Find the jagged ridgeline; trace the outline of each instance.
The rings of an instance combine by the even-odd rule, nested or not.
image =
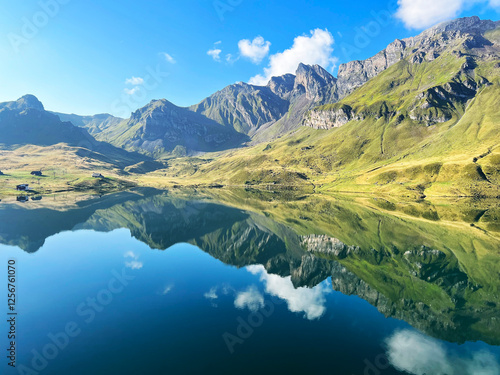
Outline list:
[[[500,234],[497,222],[500,212],[497,202],[443,202],[438,205],[411,202],[399,203],[378,199],[349,199],[323,198],[290,193],[284,196],[270,192],[237,190],[229,191],[211,191],[191,196],[181,192],[169,193],[148,189],[140,189],[133,192],[115,194],[70,205],[65,201],[65,208],[50,208],[56,202],[41,201],[33,210],[26,205],[2,204],[0,216],[6,224],[0,228],[0,243],[19,246],[30,252],[37,251],[48,237],[62,231],[88,229],[107,232],[119,228],[128,228],[134,237],[155,249],[164,250],[179,242],[190,242],[224,263],[240,267],[260,263],[271,273],[291,278],[296,287],[312,287],[331,276],[334,290],[359,296],[374,305],[385,315],[401,319],[434,336],[454,342],[481,340],[491,344],[499,344],[500,324],[498,320],[500,301]],[[29,222],[45,222],[27,231],[21,229]]]
[[[386,49],[368,60],[352,62],[341,66],[337,78],[325,76],[319,67],[299,67],[299,71],[309,70],[309,75],[298,72],[296,76],[287,76],[273,79],[267,87],[286,99],[311,100],[304,106],[291,105],[286,115],[273,123],[261,126],[253,135],[254,142],[264,140],[262,134],[281,135],[284,130],[295,130],[275,141],[221,156],[207,163],[202,160],[194,176],[204,180],[232,183],[262,184],[274,182],[304,184],[304,176],[311,182],[331,190],[375,191],[413,196],[430,195],[451,195],[500,196],[500,112],[500,22],[485,21],[472,17],[444,23],[428,30],[416,37],[395,41]],[[215,99],[204,103],[205,113],[216,118]],[[300,124],[290,125],[290,118],[300,118]],[[291,116],[298,106],[303,115]],[[312,109],[308,106],[322,102],[328,103]],[[305,94],[297,96],[302,88]]]
[[[419,198],[425,196],[451,196],[500,197],[500,21],[496,22],[469,17],[440,24],[415,37],[395,41],[378,54],[364,61],[354,61],[340,66],[337,78],[318,65],[300,64],[295,73],[271,78],[266,87],[239,83],[227,87],[191,107],[178,107],[164,99],[153,101],[132,113],[128,120],[108,115],[84,116],[48,113],[35,97],[25,96],[16,102],[0,103],[0,126],[2,147],[12,152],[1,160],[9,169],[21,169],[27,154],[34,169],[47,164],[47,153],[59,155],[56,168],[70,164],[80,170],[102,169],[124,175],[136,175],[138,182],[155,186],[212,184],[229,185],[307,185],[319,191],[374,192]]]

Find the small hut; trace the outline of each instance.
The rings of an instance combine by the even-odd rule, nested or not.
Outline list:
[[[100,173],[93,173],[92,176],[94,178],[103,178],[104,176]]]
[[[39,171],[33,171],[32,170],[31,175],[36,176],[42,176],[42,172],[41,170]]]
[[[21,184],[16,186],[16,190],[21,191],[28,191],[29,189],[29,184]]]

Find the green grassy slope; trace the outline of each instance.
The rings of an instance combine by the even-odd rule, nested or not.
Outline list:
[[[500,196],[500,61],[498,54],[500,46],[495,44],[498,30],[486,34],[493,44],[479,49],[469,49],[459,40],[435,59],[420,61],[416,54],[404,59],[373,79],[340,102],[315,109],[314,115],[330,114],[349,107],[350,121],[340,127],[327,130],[320,130],[304,127],[276,141],[246,149],[210,155],[204,158],[171,160],[169,169],[161,172],[171,180],[202,183],[215,182],[226,184],[313,184],[322,189],[342,191],[378,192],[412,196],[437,195]],[[149,176],[150,181],[159,180],[158,174]],[[304,123],[312,125],[308,115]]]

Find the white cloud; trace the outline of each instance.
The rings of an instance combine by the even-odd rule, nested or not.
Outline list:
[[[132,261],[124,263],[126,267],[134,270],[142,269],[143,267],[143,263],[135,260]]]
[[[423,375],[427,374],[440,375],[465,375],[469,374],[500,375],[500,368],[498,363],[492,354],[486,351],[482,351],[471,353],[467,356],[456,353],[448,353],[444,346],[437,340],[423,335],[417,332],[408,330],[403,330],[396,333],[387,340],[388,358],[390,362],[396,369],[407,372],[414,375]]]
[[[166,61],[172,64],[175,64],[176,62],[176,60],[169,54],[165,52],[162,53],[162,54]]]
[[[248,308],[250,311],[255,312],[259,310],[260,308],[264,307],[264,296],[259,292],[255,286],[251,286],[245,291],[237,293],[234,303],[235,307],[241,309]]]
[[[125,88],[124,91],[127,95],[133,95],[140,90],[140,88],[136,86],[137,87],[135,87],[131,89],[129,89]]]
[[[218,298],[217,291],[217,287],[212,287],[209,291],[204,294],[204,297],[207,299],[213,300]]]
[[[240,40],[238,43],[238,46],[241,56],[245,57],[251,60],[253,63],[258,64],[268,55],[271,43],[260,36],[258,36],[251,41],[247,39]]]
[[[482,3],[487,6],[496,7],[500,7],[500,0],[413,0],[398,0],[399,7],[396,13],[396,17],[403,21],[407,28],[418,29],[423,29],[434,25],[438,23],[458,17],[462,11],[475,4]]]
[[[331,33],[327,30],[315,29],[308,35],[296,37],[292,47],[282,52],[270,56],[270,61],[268,67],[264,69],[264,73],[251,78],[249,82],[256,85],[264,85],[274,76],[280,76],[289,73],[295,73],[299,64],[302,63],[310,65],[318,64],[328,69],[334,65],[337,60],[332,56],[333,50],[334,39]]]
[[[227,54],[225,57],[226,62],[229,64],[233,64],[240,59],[238,58],[240,57],[235,57],[231,54]]]
[[[291,277],[283,278],[277,275],[268,274],[263,265],[256,265],[252,266],[248,266],[247,270],[253,274],[260,275],[260,279],[266,283],[266,293],[279,297],[287,302],[288,309],[292,312],[303,312],[305,318],[312,320],[320,318],[326,311],[326,301],[325,294],[330,293],[331,289],[327,285],[327,283],[322,283],[311,289],[307,288],[294,288]]]
[[[220,61],[220,55],[222,51],[223,50],[216,48],[210,49],[212,50],[207,51],[207,54],[212,57],[215,61]]]
[[[128,262],[125,262],[125,266],[134,270],[141,269],[143,268],[143,263],[138,261],[139,257],[140,256],[136,254],[132,251],[129,251],[123,255],[126,258],[131,258],[132,260]],[[133,90],[136,88],[132,89]]]
[[[138,259],[140,257],[132,251],[129,251],[125,253],[124,256],[126,258]]]
[[[166,286],[165,287],[162,292],[162,295],[166,295],[167,294],[173,289],[174,285],[172,284]]]
[[[132,77],[127,79],[126,79],[125,83],[127,84],[134,85],[142,85],[144,83],[144,79],[139,77]]]

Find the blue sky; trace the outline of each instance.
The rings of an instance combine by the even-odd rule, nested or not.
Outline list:
[[[0,26],[0,101],[13,100],[27,93],[35,94],[49,110],[82,114],[109,113],[126,116],[152,99],[165,98],[180,106],[195,104],[205,97],[229,84],[240,81],[262,83],[271,75],[290,71],[297,62],[319,63],[335,74],[338,64],[356,59],[364,59],[373,55],[395,39],[414,35],[434,23],[459,16],[478,15],[482,18],[499,20],[500,0],[425,0],[373,1],[359,0],[355,2],[318,0],[257,1],[243,0],[123,1],[29,0],[11,2],[0,0],[2,19]]]

